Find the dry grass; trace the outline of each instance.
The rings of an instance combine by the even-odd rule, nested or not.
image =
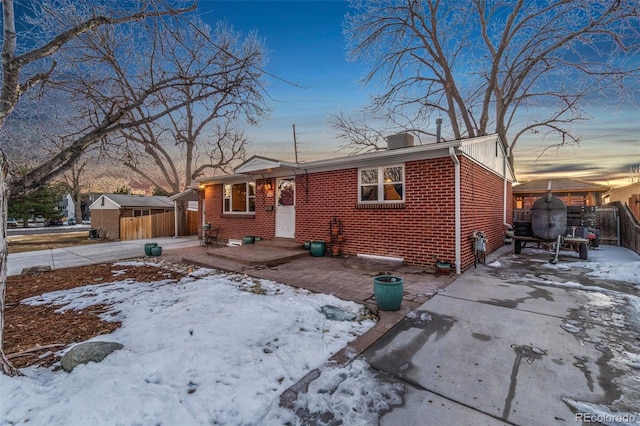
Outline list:
[[[103,239],[88,239],[88,230],[75,232],[31,235],[8,236],[8,250],[9,254],[66,247],[73,246],[95,244],[107,241]]]

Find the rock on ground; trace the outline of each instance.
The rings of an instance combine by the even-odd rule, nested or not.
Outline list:
[[[123,344],[112,342],[95,341],[82,343],[75,346],[65,353],[61,360],[62,367],[65,371],[70,372],[79,364],[85,364],[91,361],[96,362],[100,362],[112,352],[123,348]]]

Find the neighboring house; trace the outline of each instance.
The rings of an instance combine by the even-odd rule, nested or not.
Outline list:
[[[68,193],[60,200],[57,207],[60,217],[68,218],[75,218],[75,205],[72,195]]]
[[[391,149],[369,153],[303,163],[295,163],[254,156],[235,169],[235,174],[199,180],[200,220],[219,228],[219,239],[240,239],[247,234],[269,239],[276,237],[290,238],[300,243],[316,240],[327,242],[329,254],[336,245],[341,255],[363,254],[404,259],[409,264],[433,265],[437,259],[454,263],[459,271],[473,264],[472,231],[479,230],[487,233],[489,253],[503,245],[505,222],[511,222],[512,200],[511,186],[514,176],[497,135],[414,146],[411,135],[403,135],[404,143],[399,143],[397,134]]]
[[[121,218],[133,218],[156,215],[162,213],[173,213],[174,206],[172,202],[168,197],[162,196],[148,196],[121,194],[101,194],[89,207],[91,214],[91,228],[99,231],[101,237],[112,239],[116,239],[123,238],[121,230]],[[171,218],[171,233],[167,235],[173,235],[173,215]]]
[[[640,181],[626,186],[609,190],[609,191],[603,194],[602,198],[603,204],[606,204],[614,202],[620,202],[628,205],[630,209],[634,212],[635,216],[640,219]]]
[[[546,193],[551,182],[551,189],[553,196],[559,198],[568,206],[598,206],[602,204],[602,195],[611,188],[603,185],[572,179],[564,178],[543,179],[535,180],[517,185],[513,186],[514,208],[529,210],[535,201]]]
[[[78,223],[83,222],[90,222],[91,218],[91,214],[90,207],[94,202],[98,198],[103,194],[101,193],[87,193],[82,195],[81,196],[81,204],[82,216],[81,221],[78,217],[76,219]]]

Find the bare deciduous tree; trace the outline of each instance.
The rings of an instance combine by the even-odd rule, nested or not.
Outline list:
[[[72,65],[61,61],[71,61],[73,54],[65,56],[65,49],[70,48],[76,53],[80,52],[83,36],[108,28],[153,19],[155,23],[164,18],[194,10],[195,4],[185,9],[166,7],[162,3],[151,0],[137,3],[135,7],[123,4],[119,7],[111,2],[94,1],[90,4],[60,1],[53,5],[47,2],[33,2],[32,9],[35,15],[41,15],[44,30],[47,16],[55,23],[56,33],[43,32],[43,40],[30,39],[27,44],[19,44],[16,29],[16,17],[13,0],[2,0],[3,25],[2,60],[2,87],[0,97],[0,126],[1,128],[22,97],[33,89],[55,81],[62,87],[61,82],[66,79],[70,81],[96,77],[91,66],[84,66],[73,71],[72,67],[64,67],[66,72],[62,72],[59,64]],[[4,152],[0,148],[0,213],[3,219],[0,229],[0,363],[3,373],[13,375],[20,373],[10,363],[2,350],[2,330],[4,326],[4,300],[7,272],[7,246],[6,233],[7,203],[9,193],[19,193],[39,186],[71,167],[88,147],[100,140],[111,132],[140,123],[123,123],[123,119],[132,109],[152,102],[156,93],[176,85],[190,83],[182,76],[174,74],[147,86],[139,86],[131,104],[115,97],[105,104],[101,116],[94,126],[85,128],[83,132],[78,132],[71,143],[61,152],[41,164],[20,181],[12,181],[8,160]],[[153,121],[169,112],[151,112],[142,121]],[[29,30],[31,34],[38,30],[35,26]],[[99,62],[101,58],[91,58],[93,63]],[[174,105],[178,109],[183,105]]]
[[[572,129],[572,124],[589,118],[584,106],[594,96],[619,98],[624,96],[626,79],[638,79],[638,63],[625,57],[628,51],[637,51],[639,45],[638,2],[608,0],[596,3],[584,0],[544,1],[528,1],[468,0],[464,2],[448,2],[436,0],[352,0],[353,12],[347,16],[345,29],[350,55],[353,60],[369,61],[370,70],[363,80],[365,84],[382,83],[382,92],[373,98],[368,114],[397,120],[402,117],[411,117],[410,121],[428,123],[439,116],[448,119],[446,130],[455,139],[498,133],[513,164],[514,147],[525,133],[538,133],[556,138],[560,144],[580,141],[580,137]]]
[[[120,131],[110,141],[112,156],[125,160],[124,164],[149,182],[158,186],[166,192],[175,194],[181,191],[206,170],[227,172],[234,162],[244,158],[248,141],[240,127],[241,122],[256,123],[269,112],[263,100],[264,88],[261,70],[265,63],[263,43],[253,33],[243,40],[228,24],[219,23],[211,35],[208,26],[202,24],[173,29],[169,36],[148,72],[148,79],[155,79],[160,69],[172,69],[195,80],[207,75],[210,87],[189,84],[175,87],[172,91],[164,92],[158,100],[158,107],[168,109],[177,102],[183,102],[185,106],[168,114],[167,119]],[[138,121],[146,112],[139,108],[129,112],[129,121]],[[111,66],[115,69],[120,69],[120,75],[127,76],[125,68],[115,58]],[[105,41],[113,46],[117,39]],[[121,85],[128,85],[128,81],[122,80]],[[203,91],[207,91],[207,97],[202,97]]]

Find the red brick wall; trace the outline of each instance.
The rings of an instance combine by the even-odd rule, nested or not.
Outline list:
[[[301,243],[314,240],[330,242],[330,223],[335,216],[342,222],[344,240],[341,253],[351,255],[360,253],[404,258],[410,264],[432,265],[436,259],[455,261],[454,165],[450,158],[405,162],[405,208],[358,209],[358,168],[300,175],[296,176],[296,241]],[[473,264],[473,251],[470,236],[473,230],[483,230],[487,235],[489,253],[503,244],[503,202],[504,182],[502,178],[461,156],[461,192],[462,228],[461,245],[463,270]],[[260,179],[256,186],[256,215],[222,215],[222,185],[207,185],[202,193],[206,199],[206,220],[215,227],[220,226],[220,239],[240,239],[245,235],[254,235],[269,239],[275,237],[275,210],[266,210],[274,204],[273,190],[266,196]],[[512,202],[511,185],[507,184],[507,221],[511,222]]]
[[[413,264],[432,265],[436,259],[455,261],[455,214],[454,163],[448,158],[425,160],[405,163],[405,204],[403,209],[357,209],[358,191],[357,169],[353,169],[310,174],[307,185],[303,180],[304,176],[297,177],[296,240],[300,242],[315,240],[330,242],[329,223],[335,217],[342,221],[344,240],[342,248],[343,254],[352,255],[360,253],[404,258],[407,263]],[[488,241],[488,253],[502,246],[505,228],[503,224],[503,204],[504,182],[502,178],[467,159],[461,157],[461,209],[462,215],[461,250],[463,270],[473,264],[473,253],[471,236],[473,229],[485,231]],[[512,201],[511,184],[507,184],[507,221],[511,222]],[[308,186],[308,200],[305,190]]]
[[[461,158],[461,213],[462,217],[461,246],[462,265],[463,269],[473,265],[473,240],[470,236],[474,230],[483,231],[487,238],[487,252],[489,253],[501,247],[504,243],[504,233],[506,229],[503,222],[504,184],[503,178],[494,174],[483,167],[466,158]],[[507,214],[507,223],[512,223],[513,199],[511,188],[511,184],[507,181],[507,204],[506,208]]]
[[[352,169],[310,174],[308,185],[303,182],[304,176],[298,176],[296,218],[296,241],[319,240],[329,241],[329,222],[335,217],[342,221],[344,238],[343,253],[350,255],[360,253],[404,258],[406,262],[417,264],[433,264],[436,258],[454,260],[453,244],[454,230],[454,166],[450,158],[407,162],[405,166],[405,204],[403,209],[357,209],[358,195],[358,170]],[[308,202],[306,194],[304,186],[308,186]]]
[[[204,191],[200,191],[200,199],[205,196],[205,220],[210,223],[212,227],[220,227],[218,237],[221,242],[230,239],[242,239],[243,236],[251,235],[269,239],[274,238],[275,234],[275,211],[274,202],[275,198],[273,189],[268,191],[264,189],[264,180],[260,179],[256,181],[256,210],[254,214],[223,214],[223,184],[209,185],[205,186]],[[274,207],[271,211],[266,209],[270,206]],[[273,187],[273,180],[271,181]]]

